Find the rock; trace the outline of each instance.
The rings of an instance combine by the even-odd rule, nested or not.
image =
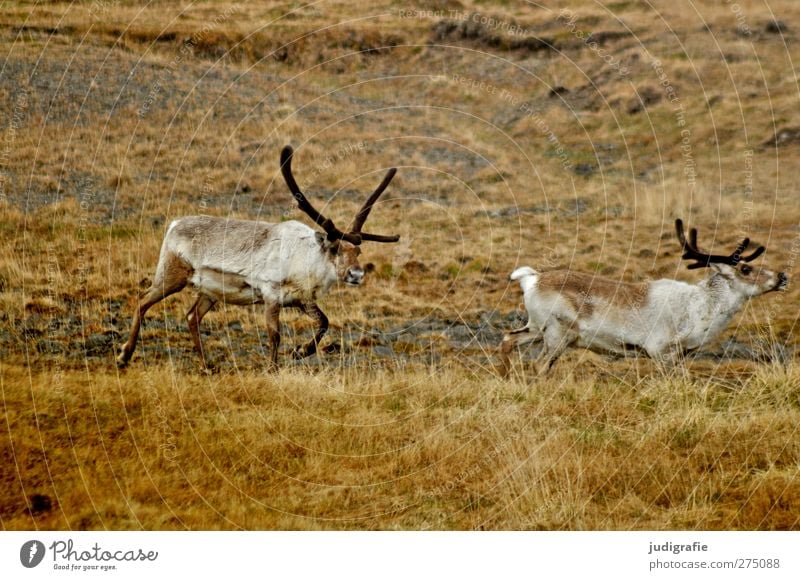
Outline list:
[[[240,321],[236,320],[228,323],[227,327],[231,330],[236,332],[240,332],[243,331],[243,327]]]
[[[488,217],[495,218],[514,217],[525,214],[543,214],[555,211],[555,206],[550,206],[542,204],[524,207],[516,206],[509,206],[487,211],[485,213],[482,211],[475,214],[477,216],[487,215]]]
[[[391,340],[397,340],[402,336],[417,336],[423,333],[432,331],[436,325],[430,320],[423,320],[413,321],[393,327],[387,331],[387,337]]]
[[[409,332],[405,332],[395,337],[395,342],[402,342],[407,343],[414,344],[418,342],[416,335]]]
[[[720,344],[721,350],[717,353],[715,353],[718,358],[738,358],[752,360],[756,358],[756,355],[753,349],[747,345],[743,344],[732,338],[728,338]]]
[[[592,204],[590,200],[586,198],[577,198],[571,203],[565,203],[565,207],[562,211],[563,216],[572,217],[585,213],[590,208]]]
[[[773,137],[765,141],[763,145],[767,147],[772,146],[777,147],[781,147],[794,144],[800,142],[800,128],[794,127],[788,127],[776,130],[776,132]]]
[[[37,351],[43,354],[60,354],[64,352],[63,346],[59,343],[55,341],[49,340],[41,340],[36,343],[36,347]]]
[[[52,508],[52,501],[49,496],[42,494],[32,494],[29,499],[29,510],[32,515],[38,515],[50,511]]]
[[[479,14],[465,14],[463,18],[455,19],[443,19],[436,21],[432,29],[434,40],[439,41],[460,41],[465,40],[477,43],[488,49],[501,50],[519,50],[533,53],[541,51],[552,51],[557,50],[556,41],[551,38],[542,38],[527,34],[507,34],[498,32],[498,29],[490,24],[483,24],[487,20]],[[508,23],[512,26],[517,26],[516,24]]]
[[[795,358],[796,353],[794,349],[782,343],[772,343],[769,349],[770,361],[786,365]]]
[[[381,346],[386,344],[390,340],[391,332],[387,334],[374,330],[373,330],[356,334],[350,334],[344,337],[345,339],[351,342],[355,347],[366,347]]]
[[[593,174],[597,170],[597,166],[592,164],[584,163],[576,164],[572,171],[578,175],[585,176],[589,176]]]
[[[460,346],[463,346],[470,343],[475,339],[476,333],[473,329],[465,325],[455,325],[444,332],[451,342]]]
[[[45,333],[40,326],[43,322],[41,317],[37,315],[32,315],[25,320],[20,326],[20,331],[24,338],[28,339],[41,336]]]
[[[656,88],[650,87],[645,87],[638,91],[638,96],[632,99],[628,104],[627,112],[630,114],[635,114],[642,111],[650,105],[658,103],[662,98],[662,92]]]
[[[480,318],[481,323],[478,327],[479,333],[485,334],[499,332],[504,332],[513,328],[518,328],[524,325],[527,319],[526,313],[521,310],[515,310],[505,315],[496,310],[481,313]]]
[[[376,346],[372,348],[372,353],[379,357],[392,358],[396,355],[394,351],[390,346]]]
[[[497,343],[501,340],[504,333],[502,329],[489,325],[481,325],[476,330],[475,337],[478,342],[485,345],[487,344],[491,345]]]
[[[792,349],[784,344],[778,343],[774,343],[758,339],[751,345],[740,342],[734,337],[729,337],[720,344],[720,350],[716,352],[707,354],[714,358],[721,359],[742,359],[760,362],[774,362],[784,364],[792,360],[794,353]]]
[[[620,205],[611,205],[606,207],[606,213],[609,217],[616,218],[620,217],[626,214],[628,208],[624,206]]]
[[[495,310],[490,311],[482,312],[479,317],[482,324],[495,325],[502,324],[503,318],[499,311]]]
[[[765,30],[767,33],[776,34],[782,33],[788,31],[788,27],[784,21],[778,20],[772,20],[767,22],[765,26]]]
[[[288,358],[284,360],[279,360],[279,364],[291,367],[322,368],[325,364],[324,361],[314,353],[314,355],[300,359]]]
[[[411,260],[403,264],[403,270],[411,274],[418,274],[425,273],[429,271],[429,269],[423,262],[415,260]]]
[[[114,336],[110,333],[106,334],[92,334],[85,339],[84,346],[86,354],[90,356],[96,356],[106,354],[113,351],[114,341]]]

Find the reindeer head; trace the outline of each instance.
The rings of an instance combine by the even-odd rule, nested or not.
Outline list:
[[[712,255],[701,252],[697,247],[697,229],[691,228],[688,242],[685,237],[682,220],[677,219],[675,223],[677,236],[684,250],[683,259],[696,261],[689,265],[688,269],[710,267],[725,278],[735,290],[748,297],[754,297],[772,291],[782,290],[788,284],[788,276],[782,272],[775,272],[762,268],[755,268],[749,264],[765,251],[764,247],[760,246],[749,255],[744,257],[743,253],[750,243],[750,238],[745,238],[730,255]]]
[[[361,252],[360,246],[363,241],[372,241],[382,243],[393,243],[399,241],[399,235],[387,236],[362,232],[361,230],[374,204],[383,193],[396,173],[395,167],[390,169],[378,187],[370,196],[356,215],[349,232],[344,232],[336,227],[333,221],[319,213],[310,203],[300,189],[292,174],[291,165],[293,150],[291,146],[285,146],[281,153],[281,168],[282,174],[293,196],[298,203],[299,208],[324,230],[324,234],[318,232],[317,237],[322,251],[328,256],[335,266],[338,278],[347,284],[356,285],[362,284],[365,272],[359,263],[358,258]]]

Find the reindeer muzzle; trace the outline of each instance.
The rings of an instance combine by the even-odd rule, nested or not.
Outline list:
[[[351,268],[347,270],[344,281],[346,284],[353,285],[361,285],[363,282],[365,273],[363,269],[357,268]]]
[[[775,287],[775,290],[781,290],[785,289],[788,285],[788,276],[783,271],[778,274],[778,281]]]

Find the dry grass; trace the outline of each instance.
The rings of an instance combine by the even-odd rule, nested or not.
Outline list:
[[[506,330],[520,294],[505,278],[516,265],[576,268],[630,281],[656,276],[694,278],[680,263],[670,224],[679,215],[700,227],[704,244],[723,247],[748,234],[770,248],[764,262],[795,275],[800,229],[794,178],[800,168],[800,117],[795,73],[800,11],[790,0],[741,1],[744,23],[721,2],[670,3],[655,10],[634,2],[563,2],[578,15],[572,31],[555,11],[503,2],[443,1],[432,9],[484,15],[528,31],[520,38],[506,28],[464,27],[447,15],[408,15],[418,4],[337,2],[288,9],[280,3],[136,3],[110,0],[84,3],[5,3],[0,20],[2,114],[0,228],[0,381],[3,406],[0,441],[0,521],[4,529],[346,528],[351,529],[795,529],[800,527],[800,378],[792,360],[797,337],[797,288],[753,302],[725,334],[757,349],[790,353],[784,363],[698,360],[674,376],[663,376],[646,361],[612,361],[585,353],[570,353],[547,381],[533,382],[523,360],[511,382],[496,379],[489,347],[455,345],[450,331],[489,319]],[[182,320],[191,298],[187,292],[153,309],[130,370],[117,373],[111,350],[155,264],[166,222],[193,212],[274,220],[298,218],[278,174],[277,153],[286,142],[297,147],[297,178],[339,223],[345,222],[387,166],[401,167],[386,199],[369,220],[374,231],[399,231],[402,244],[364,248],[375,268],[365,289],[337,289],[322,303],[345,350],[319,362],[264,376],[259,310],[232,307],[208,315],[206,345],[221,358],[219,374],[199,373]],[[367,337],[422,320],[442,323],[393,343],[394,357],[376,350]],[[589,33],[630,72],[621,76],[574,32]],[[287,350],[309,328],[307,320],[287,313]],[[771,12],[789,25],[782,35],[765,30]]]
[[[134,369],[122,376],[103,370],[26,374],[19,368],[4,366],[2,387],[10,436],[4,441],[3,459],[10,467],[4,487],[2,521],[10,528],[133,529],[221,528],[342,529],[638,529],[707,528],[781,529],[797,527],[800,504],[797,433],[800,378],[797,373],[765,368],[736,386],[712,379],[615,378],[584,363],[533,389],[526,381],[501,381],[485,375],[469,375],[458,365],[428,369],[418,365],[344,369],[317,373],[284,371],[277,377],[233,373],[203,377],[162,368]],[[52,497],[53,509],[31,516],[19,493]]]

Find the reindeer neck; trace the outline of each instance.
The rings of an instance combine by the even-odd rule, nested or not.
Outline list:
[[[716,272],[697,284],[703,290],[706,297],[709,314],[713,316],[724,316],[731,317],[737,313],[747,299],[747,295],[736,291],[730,279],[719,273]]]

